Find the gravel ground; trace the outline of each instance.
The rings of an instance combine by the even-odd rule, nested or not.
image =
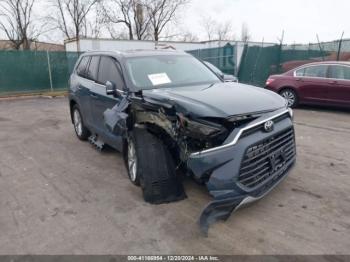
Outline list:
[[[0,254],[194,254],[349,254],[350,234],[350,116],[349,111],[339,111],[309,108],[295,110],[295,117],[298,153],[298,161],[290,176],[265,198],[249,207],[238,211],[226,223],[220,222],[210,228],[209,238],[202,238],[196,223],[201,210],[211,199],[205,188],[197,185],[189,179],[184,182],[188,199],[177,203],[155,206],[143,202],[140,189],[132,185],[128,180],[121,154],[110,149],[100,153],[87,143],[81,142],[76,138],[69,117],[67,98],[33,98],[0,101]]]

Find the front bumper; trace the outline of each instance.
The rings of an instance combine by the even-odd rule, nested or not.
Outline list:
[[[214,198],[203,211],[200,217],[199,221],[202,232],[207,235],[209,226],[219,220],[225,220],[235,211],[240,207],[263,197],[285,178],[295,162],[295,147],[294,132],[291,113],[287,110],[281,110],[264,116],[251,123],[246,127],[235,130],[228,138],[224,145],[231,145],[221,147],[217,149],[192,154],[188,160],[188,167],[197,179],[206,180],[207,187],[210,193]],[[283,163],[283,167],[276,171],[271,171],[271,175],[261,183],[253,187],[248,187],[241,183],[240,176],[242,161],[247,153],[247,149],[261,141],[264,141],[284,132],[286,130],[293,130],[293,141],[294,155]],[[273,132],[265,132],[259,127],[269,120],[275,121]],[[275,150],[269,153],[273,154]]]

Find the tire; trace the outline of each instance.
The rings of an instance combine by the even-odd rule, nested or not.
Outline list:
[[[287,88],[280,91],[279,94],[288,101],[288,107],[294,108],[298,106],[299,102],[298,96],[296,92],[293,89]]]
[[[169,151],[163,143],[157,138],[146,130],[137,128],[130,133],[127,147],[126,158],[125,160],[130,180],[133,184],[141,186],[143,193],[144,200],[149,203],[154,204],[159,204],[172,202],[181,200],[187,197],[186,196],[180,179],[176,174],[176,170],[173,159]],[[132,146],[131,143],[134,145],[136,161],[136,166],[133,167],[137,174],[133,174],[132,168],[129,164],[129,150]]]
[[[78,138],[83,141],[86,141],[90,135],[90,133],[88,129],[86,128],[84,124],[82,115],[78,105],[74,105],[72,109],[72,118],[75,132]]]

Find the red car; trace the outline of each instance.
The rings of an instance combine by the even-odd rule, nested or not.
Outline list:
[[[350,62],[319,62],[304,65],[280,75],[273,75],[269,77],[266,83],[266,88],[278,93],[286,99],[290,107],[295,107],[301,104],[324,105],[338,106],[350,108]]]

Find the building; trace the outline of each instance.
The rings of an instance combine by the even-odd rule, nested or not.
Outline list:
[[[247,43],[240,41],[220,41],[216,40],[212,41],[194,42],[168,41],[163,41],[133,40],[100,39],[93,38],[80,38],[79,41],[75,39],[65,41],[65,48],[67,52],[105,51],[121,51],[143,49],[161,49],[168,48],[176,50],[180,50],[188,52],[201,59],[207,61],[232,74],[237,74],[239,66],[241,62],[245,46],[245,45],[252,46],[264,46],[264,47],[276,45],[276,43],[247,42]]]
[[[30,50],[43,51],[65,51],[65,46],[60,44],[47,43],[43,42],[34,41],[32,42],[31,43]],[[7,40],[0,40],[0,50],[15,50],[12,46],[12,45],[11,41]]]
[[[194,42],[168,41],[160,41],[158,42],[150,40],[127,40],[86,38],[82,38],[79,40],[74,39],[70,40],[66,40],[64,44],[66,52],[75,52],[98,51],[123,51],[128,50],[147,49],[166,48],[170,48],[178,50],[189,51],[202,49],[215,48],[222,47],[229,43],[229,44],[242,47],[242,51],[245,43],[240,41],[220,41],[216,40],[212,41]],[[260,45],[263,43],[253,42],[249,42],[248,45]],[[264,43],[264,46],[275,45],[275,43]]]

